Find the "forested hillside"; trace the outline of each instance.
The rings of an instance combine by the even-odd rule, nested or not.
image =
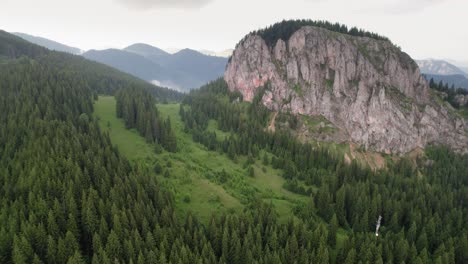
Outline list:
[[[59,51],[68,53],[73,54],[80,54],[81,50],[75,47],[68,46],[57,42],[55,41],[44,38],[23,33],[12,33],[15,35],[25,40],[43,47],[45,47],[51,50]]]
[[[53,70],[66,74],[77,74],[84,75],[91,80],[92,90],[95,94],[113,94],[122,87],[137,87],[147,90],[159,100],[170,101],[178,101],[183,98],[183,94],[166,88],[157,87],[144,81],[105,65],[87,60],[80,56],[59,52],[50,51],[44,48],[28,42],[18,37],[4,31],[0,31],[0,58],[2,57],[6,60],[13,60],[22,57],[26,57],[31,58],[43,63]]]
[[[181,94],[152,86],[104,66],[70,55],[44,50],[5,34],[0,34],[1,54],[8,58],[0,67],[0,213],[0,263],[302,263],[466,263],[468,259],[467,201],[468,197],[468,157],[437,146],[427,148],[425,154],[416,160],[389,157],[389,167],[381,170],[372,170],[355,162],[347,164],[340,153],[314,144],[305,144],[291,136],[285,129],[270,133],[265,129],[271,113],[259,103],[260,94],[250,103],[243,102],[240,94],[229,92],[223,79],[213,82],[187,96],[178,108],[183,128],[175,127],[174,116],[162,114],[170,107],[162,103],[182,99]],[[116,98],[115,118],[146,141],[144,147],[150,149],[157,162],[148,158],[132,159],[122,154],[121,143],[130,140],[112,141],[110,134],[118,131],[114,124],[103,122],[103,116],[96,115],[99,95]],[[200,173],[202,187],[225,191],[226,197],[215,197],[212,204],[234,197],[238,202],[228,210],[220,210],[203,220],[198,217],[192,193],[183,196],[181,205],[177,191],[183,184],[170,187],[170,180],[177,179],[188,185],[195,183],[194,173]],[[267,183],[277,171],[282,174],[287,191],[262,188],[254,181],[262,175]],[[273,197],[292,205],[289,215],[281,215]],[[202,161],[191,156],[202,153],[224,158],[210,164],[210,157]],[[380,215],[382,219],[377,237],[375,223]],[[201,195],[209,189],[188,190]],[[233,166],[246,168],[234,171]],[[179,165],[188,165],[184,171]],[[179,210],[183,205],[189,210]]]
[[[337,156],[331,155],[327,148],[319,148],[299,142],[288,134],[287,130],[271,133],[265,131],[265,120],[269,114],[258,101],[262,94],[258,95],[249,106],[238,102],[240,95],[229,92],[226,84],[222,79],[191,93],[185,101],[192,111],[181,110],[187,128],[193,135],[194,140],[205,144],[208,148],[227,153],[233,160],[239,155],[251,155],[256,159],[262,159],[259,150],[266,150],[274,155],[270,162],[276,167],[284,170],[284,176],[289,182],[288,189],[301,194],[311,193],[311,200],[305,208],[298,208],[297,215],[309,226],[320,226],[323,220],[328,225],[328,236],[325,243],[330,253],[335,249],[336,229],[340,227],[350,231],[348,239],[337,252],[336,259],[331,258],[338,263],[353,263],[357,260],[375,262],[417,262],[428,263],[430,259],[444,263],[463,263],[466,259],[467,234],[466,225],[467,217],[466,194],[468,156],[455,154],[446,148],[434,146],[427,148],[425,156],[417,160],[417,166],[409,160],[404,158],[390,164],[387,169],[374,171],[356,164],[347,165]],[[208,119],[216,119],[221,130],[234,132],[236,136],[221,140],[217,139],[215,134],[206,130]],[[381,236],[377,237],[373,233],[378,216],[382,216]]]

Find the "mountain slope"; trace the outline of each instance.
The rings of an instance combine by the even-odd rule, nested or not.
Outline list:
[[[87,78],[91,78],[94,82],[98,80],[102,84],[98,87],[93,87],[98,93],[109,94],[113,94],[115,91],[124,86],[136,86],[148,90],[159,99],[164,100],[179,100],[184,96],[175,91],[153,85],[148,83],[129,74],[119,71],[114,68],[103,64],[88,60],[83,57],[61,52],[52,51],[38,45],[29,42],[12,34],[0,30],[0,57],[6,59],[6,63],[19,58],[25,57],[39,61],[46,60],[49,66],[57,70],[79,74],[86,74]]]
[[[22,56],[28,56],[34,58],[44,54],[48,53],[48,50],[42,47],[33,44],[21,38],[15,36],[0,29],[0,57],[7,59],[13,59],[18,58]]]
[[[443,84],[447,83],[451,88],[452,84],[455,88],[461,88],[468,89],[468,78],[464,75],[459,74],[453,75],[443,75],[427,74],[423,74],[427,77],[425,78],[429,81],[432,78],[438,84],[441,80]]]
[[[138,77],[148,81],[179,90],[186,91],[198,87],[223,75],[227,59],[218,57],[204,55],[196,51],[185,49],[174,54],[170,54],[158,48],[145,44],[133,44],[123,50],[118,50],[114,49],[98,51],[94,50],[84,53],[83,57],[103,63]]]
[[[153,46],[146,44],[142,43],[138,43],[129,46],[123,49],[123,50],[135,53],[144,57],[151,58],[152,60],[155,59],[162,57],[170,56],[170,54],[163,50]]]
[[[97,263],[105,263],[110,259],[127,260],[120,250],[104,252],[112,242],[100,244],[100,240],[117,242],[113,248],[120,248],[120,241],[131,234],[144,237],[157,227],[169,228],[175,224],[176,219],[167,217],[164,221],[157,216],[173,211],[169,194],[160,190],[155,177],[134,169],[112,144],[108,134],[103,133],[92,114],[97,94],[110,94],[130,88],[141,91],[154,107],[149,109],[155,114],[155,101],[147,91],[161,90],[173,95],[178,93],[158,88],[104,65],[89,61],[81,57],[45,49],[0,30],[0,55],[9,59],[0,66],[0,186],[0,263],[85,263],[92,259]],[[139,259],[151,257],[150,251],[154,244],[146,244],[140,247],[146,254],[140,253]],[[124,215],[136,221],[119,226],[119,218]],[[135,231],[144,225],[149,229],[143,232]]]
[[[227,50],[219,51],[219,52],[208,50],[199,50],[199,52],[205,55],[221,57],[227,58],[231,56],[233,51],[233,49],[225,49]]]
[[[40,37],[34,36],[28,34],[22,33],[13,33],[13,34],[22,38],[30,42],[49,49],[52,50],[64,52],[74,54],[80,54],[81,50],[77,48],[65,45],[55,41]]]
[[[208,82],[223,76],[227,60],[226,58],[208,56],[196,51],[188,49],[184,49],[170,56],[162,58],[157,61],[166,68],[176,72],[182,72],[191,78],[199,81],[192,87],[198,87]]]
[[[91,50],[82,54],[85,58],[102,63],[157,85],[164,86],[179,90],[186,91],[198,87],[223,75],[227,59],[219,57],[205,55],[192,50],[184,50],[180,51],[175,54],[170,54],[156,47],[142,43],[137,43],[127,47],[122,50],[115,49],[101,50]],[[13,33],[27,41],[51,50],[60,51],[73,54],[81,54],[80,50],[51,40],[22,33]]]
[[[438,75],[465,75],[468,74],[456,66],[448,62],[442,60],[438,60],[431,59],[427,60],[416,60],[421,72],[425,74]]]
[[[159,65],[152,62],[144,57],[134,53],[120,50],[116,49],[108,49],[106,50],[91,50],[84,53],[82,57],[95,61],[111,66],[122,71],[133,75],[150,82],[154,80],[160,80],[169,74],[164,68]]]
[[[238,103],[239,93],[229,91],[226,82],[221,79],[191,93],[182,104],[157,104],[144,89],[148,84],[129,75],[79,56],[50,51],[14,37],[4,37],[0,31],[0,47],[9,47],[0,66],[0,190],[0,263],[319,263],[465,263],[468,251],[466,195],[468,155],[458,155],[445,148],[430,147],[414,163],[402,157],[388,157],[392,164],[384,170],[374,170],[354,162],[349,164],[325,146],[305,144],[283,131],[271,132],[263,129],[270,112],[256,100],[252,103]],[[171,143],[173,130],[177,139],[176,153],[158,147],[159,143]],[[382,226],[376,234],[375,221],[383,217]]]
[[[465,131],[468,127],[466,121],[453,115],[429,96],[428,84],[420,74],[417,64],[408,56],[384,38],[378,37],[357,37],[350,33],[344,34],[312,26],[305,26],[296,31],[285,34],[290,39],[281,39],[271,31],[262,33],[269,38],[267,43],[258,33],[249,34],[237,47],[226,70],[225,79],[231,91],[239,91],[246,101],[259,100],[272,111],[289,112],[298,115],[315,116],[320,115],[326,118],[340,133],[330,136],[332,140],[348,140],[380,152],[391,153],[405,153],[433,142],[448,144],[457,150],[468,151],[468,141]]]
[[[464,75],[468,75],[468,67],[458,67],[466,74]]]

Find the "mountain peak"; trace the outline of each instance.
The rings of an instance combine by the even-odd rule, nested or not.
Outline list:
[[[468,142],[464,129],[468,124],[462,119],[448,115],[448,110],[430,97],[428,84],[421,74],[415,62],[389,41],[376,37],[372,37],[361,34],[342,33],[325,28],[306,25],[299,28],[294,27],[288,28],[279,27],[264,34],[250,34],[237,46],[226,69],[225,78],[230,90],[241,92],[245,101],[252,101],[257,97],[269,110],[307,116],[322,116],[335,126],[337,132],[325,135],[328,141],[350,141],[379,152],[390,153],[406,153],[434,142],[450,145],[455,149],[466,149]]]
[[[123,49],[126,51],[132,52],[138,54],[142,56],[149,56],[156,57],[169,56],[170,54],[165,51],[161,49],[148,44],[142,43],[135,43]]]
[[[437,59],[428,59],[424,60],[416,60],[417,63],[420,68],[421,72],[425,74],[440,75],[467,75],[467,74],[456,66],[446,61]]]
[[[201,56],[205,55],[200,52],[199,51],[188,48],[183,48],[185,49],[182,49],[174,54],[173,55],[182,54],[186,55],[189,54],[198,55],[203,55]]]

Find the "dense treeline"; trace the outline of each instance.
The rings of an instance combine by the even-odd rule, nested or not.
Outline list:
[[[132,168],[129,162],[112,145],[108,135],[101,132],[96,119],[92,117],[94,95],[99,85],[99,79],[84,73],[70,74],[56,69],[54,57],[44,57],[39,61],[25,58],[10,62],[0,67],[0,122],[0,221],[0,263],[238,263],[290,263],[297,258],[298,263],[326,262],[329,257],[326,247],[315,248],[314,240],[325,240],[325,226],[321,226],[306,232],[305,226],[292,223],[285,225],[279,224],[271,207],[257,202],[243,214],[214,216],[208,226],[201,225],[194,216],[187,215],[182,223],[174,214],[171,195],[159,189],[154,177],[141,168]]]
[[[327,240],[314,244],[336,254],[331,260],[337,263],[376,262],[415,263],[465,263],[468,259],[467,201],[468,195],[466,185],[468,181],[468,155],[454,154],[445,148],[429,147],[425,158],[417,161],[419,169],[410,161],[405,159],[390,165],[388,169],[374,171],[354,163],[347,165],[338,157],[330,154],[324,149],[315,149],[311,146],[299,142],[285,132],[270,133],[265,131],[265,111],[256,98],[252,104],[238,103],[239,95],[229,92],[224,81],[218,80],[190,94],[180,112],[186,125],[186,130],[193,134],[194,139],[212,149],[225,152],[233,159],[238,155],[250,155],[261,160],[259,154],[263,150],[274,154],[271,163],[274,167],[282,169],[287,180],[285,187],[300,194],[311,194],[310,203],[303,208],[296,208],[297,215],[308,227],[317,227],[324,220],[326,224]],[[215,133],[205,131],[208,119],[216,119],[221,130],[232,133],[232,136],[222,141],[218,140]],[[350,233],[342,248],[336,248],[336,228],[342,228]],[[383,217],[380,237],[376,237],[373,233],[379,214]]]
[[[215,263],[323,263],[327,262],[330,256],[327,248],[316,241],[327,241],[326,225],[319,225],[312,229],[300,224],[279,224],[271,207],[256,203],[243,214],[214,216],[208,226],[203,226],[192,215],[187,215],[184,222],[179,222],[175,216],[170,195],[160,190],[154,178],[136,168],[132,169],[128,161],[112,146],[108,135],[102,134],[96,121],[91,117],[93,96],[92,85],[85,75],[70,76],[52,71],[46,66],[33,61],[22,60],[1,69],[0,73],[1,101],[2,111],[0,117],[3,125],[0,129],[0,182],[2,187],[0,191],[0,263],[11,263]]]
[[[27,56],[31,58],[34,58],[50,52],[46,49],[37,45],[30,43],[18,37],[8,33],[0,29],[0,57],[4,57],[13,59],[18,58],[22,56]]]
[[[141,135],[145,137],[148,142],[159,144],[169,151],[175,152],[177,148],[177,144],[175,135],[171,127],[170,119],[162,120],[156,107],[156,101],[147,90],[129,87],[120,90],[116,93],[115,97],[117,101],[116,109],[117,117],[124,119],[127,128],[135,128],[139,131]]]
[[[286,41],[291,37],[294,32],[305,26],[313,26],[323,28],[332,31],[350,35],[353,36],[373,38],[379,40],[391,41],[389,39],[380,35],[376,33],[366,31],[355,27],[349,28],[345,25],[337,23],[331,23],[327,21],[316,21],[308,19],[304,19],[300,20],[284,20],[281,22],[276,23],[266,28],[251,32],[242,40],[239,42],[242,43],[247,36],[254,35],[258,35],[262,37],[265,41],[268,46],[273,47],[279,39]]]
[[[443,93],[447,96],[443,99],[450,103],[453,107],[458,108],[468,108],[468,104],[462,105],[460,105],[459,101],[455,98],[459,95],[464,96],[468,95],[468,90],[461,88],[455,88],[454,84],[450,87],[446,82],[445,84],[441,81],[438,83],[435,82],[433,78],[431,78],[429,82],[429,84],[430,88]]]
[[[124,237],[131,238],[130,234],[146,237],[143,227],[153,227],[164,219],[171,226],[172,210],[169,206],[170,197],[160,191],[154,179],[132,170],[129,164],[111,144],[109,137],[101,133],[96,121],[91,118],[93,96],[92,85],[85,75],[69,75],[52,71],[45,58],[40,62],[24,59],[1,67],[0,74],[1,103],[0,126],[0,205],[0,263],[15,263],[80,263],[86,259],[101,263],[106,259],[123,258]]]
[[[186,130],[191,132],[195,141],[208,145],[212,149],[220,150],[227,153],[229,157],[234,158],[239,155],[251,155],[258,156],[260,149],[266,149],[277,156],[273,161],[273,166],[277,168],[285,168],[287,178],[295,177],[298,172],[296,167],[309,168],[333,168],[342,160],[324,149],[317,149],[309,144],[303,144],[285,132],[270,133],[264,129],[270,113],[260,102],[262,91],[255,97],[252,103],[248,105],[237,103],[241,95],[229,92],[225,80],[219,79],[200,89],[192,92],[184,102],[190,106],[191,111],[185,111],[182,104],[180,113],[186,125]],[[206,131],[209,119],[214,119],[218,121],[219,128],[224,131],[230,131],[237,132],[236,136],[231,136],[220,142],[213,140],[214,134]],[[304,173],[303,177],[310,177]]]
[[[238,94],[230,93],[223,81],[214,82],[188,97],[180,111],[189,132],[203,144],[227,153],[234,159],[240,154],[260,159],[260,152],[269,152],[272,158],[263,156],[263,160],[284,171],[284,175],[293,186],[299,182],[312,194],[309,203],[303,207],[294,209],[299,220],[279,224],[274,208],[255,199],[250,201],[243,213],[214,215],[206,226],[190,214],[180,217],[176,216],[171,194],[161,189],[149,169],[131,165],[112,144],[108,135],[101,132],[96,119],[92,115],[94,97],[99,92],[113,93],[118,90],[123,112],[127,103],[151,106],[138,112],[158,116],[152,100],[144,90],[109,79],[104,88],[99,73],[57,67],[57,58],[63,55],[57,53],[34,59],[24,58],[0,65],[0,202],[0,263],[249,263],[454,263],[466,263],[468,259],[467,204],[468,158],[439,147],[429,147],[425,158],[418,161],[420,171],[410,161],[403,159],[382,171],[373,171],[355,164],[345,165],[340,157],[298,142],[285,132],[271,133],[263,131],[270,114],[259,102],[259,95],[252,104],[244,104]],[[232,132],[231,138],[219,142],[215,133],[206,133],[207,119],[216,119],[221,129]],[[383,218],[379,238],[374,235],[374,223],[380,214]],[[134,101],[128,98],[130,93],[136,96]]]
[[[184,94],[167,88],[158,87],[139,79],[110,67],[84,59],[83,57],[66,53],[52,51],[34,44],[28,42],[16,36],[10,34],[4,31],[0,31],[0,58],[17,59],[23,56],[34,59],[41,62],[52,70],[65,74],[71,75],[78,74],[85,74],[89,80],[93,80],[90,83],[92,90],[95,94],[113,94],[121,88],[130,86],[148,90],[153,96],[162,102],[171,101],[179,101],[183,99]]]

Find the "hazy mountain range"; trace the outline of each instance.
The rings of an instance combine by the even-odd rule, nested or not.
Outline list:
[[[200,50],[199,52],[203,53],[203,54],[212,56],[225,57],[227,58],[231,56],[233,52],[233,49],[226,49],[226,50],[215,52],[217,51],[205,50]]]
[[[152,83],[182,91],[187,91],[200,86],[223,75],[227,61],[227,58],[232,50],[227,50],[222,52],[223,56],[218,57],[215,52],[204,51],[203,53],[195,50],[187,49],[180,50],[172,54],[159,48],[147,44],[141,43],[134,44],[122,49],[91,50],[84,52],[77,48],[68,46],[51,40],[22,33],[13,33],[16,35],[28,41],[53,50],[82,55],[86,58],[95,61],[108,65]]]
[[[420,68],[421,72],[425,75],[428,80],[432,78],[435,82],[439,82],[448,83],[449,87],[453,85],[457,88],[463,88],[468,89],[468,69],[456,66],[453,64],[443,60],[427,59],[429,60],[418,60],[416,61]]]
[[[69,46],[55,41],[44,38],[23,33],[11,33],[22,38],[32,43],[48,48],[48,49],[58,51],[65,52],[73,54],[80,54],[82,51],[78,48]]]
[[[427,60],[416,60],[417,63],[420,68],[421,72],[425,74],[440,75],[454,75],[459,74],[466,75],[467,73],[462,70],[458,67],[446,61],[442,60],[429,59]]]
[[[85,52],[78,48],[70,46],[48,39],[23,33],[13,33],[16,35],[28,41],[53,50],[82,55],[86,58],[95,61],[108,65],[152,83],[183,91],[187,91],[200,86],[223,75],[227,63],[228,57],[232,55],[233,50],[229,49],[219,52],[207,50],[202,50],[198,51],[189,49],[184,49],[180,50],[176,49],[166,50],[142,43],[137,43],[122,49],[90,50]],[[443,60],[428,59],[426,60],[416,60],[419,66],[421,71],[428,79],[432,78],[437,82],[441,81],[447,84],[468,89],[468,68],[458,67],[451,63]]]

